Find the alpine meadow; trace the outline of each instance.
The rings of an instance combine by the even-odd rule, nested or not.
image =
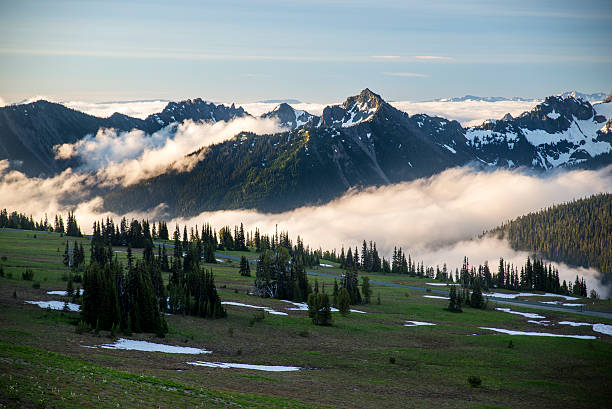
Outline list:
[[[612,65],[612,4],[605,0],[540,2],[352,0],[192,2],[27,0],[0,5],[0,408],[609,408],[612,401]]]

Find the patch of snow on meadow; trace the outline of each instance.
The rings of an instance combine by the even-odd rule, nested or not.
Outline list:
[[[605,334],[611,336],[612,336],[612,325],[598,323],[593,325],[593,331]]]
[[[513,299],[519,297],[537,296],[544,297],[557,297],[564,298],[567,300],[579,300],[579,298],[577,297],[563,295],[550,293],[539,294],[535,293],[522,293],[524,292],[516,293],[504,293],[495,292],[491,293],[483,293],[484,296],[491,297]]]
[[[526,322],[531,323],[544,326],[550,326],[552,325],[549,320],[543,320],[539,321],[535,320],[529,320]]]
[[[49,308],[53,310],[58,310],[63,311],[66,304],[67,304],[68,310],[71,311],[76,312],[80,311],[80,305],[72,303],[65,303],[62,301],[24,301],[28,304],[38,305],[39,307],[44,309]]]
[[[217,258],[216,259],[217,262],[222,263],[226,262],[226,260]]]
[[[436,325],[435,323],[431,323],[418,321],[406,320],[404,326],[408,327],[419,326],[432,326]]]
[[[520,315],[528,318],[537,319],[542,319],[547,318],[536,313],[528,313],[516,311],[514,311],[509,308],[495,308],[495,310],[500,311],[506,312],[511,314]]]
[[[456,283],[432,283],[428,282],[425,284],[433,286],[457,286],[461,284]]]
[[[449,299],[451,298],[442,296],[428,295],[424,295],[423,297],[427,298],[436,299],[451,300]]]
[[[590,326],[594,324],[580,322],[562,321],[560,321],[559,324],[564,325],[569,325],[574,327],[581,326]]]
[[[141,341],[121,338],[111,344],[104,344],[97,346],[86,346],[89,348],[102,348],[107,349],[130,350],[149,352],[159,352],[179,354],[210,354],[212,351],[191,347],[176,346],[154,343],[146,341]]]
[[[262,371],[275,372],[294,371],[298,371],[302,368],[299,367],[287,366],[254,365],[248,364],[233,363],[215,362],[194,361],[196,362],[187,362],[187,364],[198,366],[210,367],[215,368],[221,368],[225,369],[229,368],[250,369]]]
[[[228,305],[244,307],[264,310],[264,311],[274,315],[282,315],[287,316],[288,314],[284,312],[277,311],[269,307],[251,305],[237,302],[224,301],[226,302],[221,302],[222,305]]]
[[[598,323],[594,324],[581,322],[563,321],[562,321],[558,324],[565,325],[569,325],[574,327],[581,326],[592,326],[593,331],[601,333],[612,336],[612,325]]]
[[[318,264],[322,267],[328,268],[332,268],[333,266],[333,265],[322,263]]]
[[[561,337],[581,339],[596,339],[596,336],[582,335],[566,335],[549,333],[533,332],[517,331],[497,328],[485,327],[478,327],[481,329],[489,330],[506,334],[511,335],[520,335],[533,336],[556,337]]]
[[[67,296],[67,291],[57,290],[55,291],[48,291],[47,293],[48,295],[52,295]]]
[[[295,311],[308,311],[308,307],[307,303],[303,303],[295,302],[287,300],[279,300],[282,302],[288,303],[293,305],[296,307],[292,308],[288,308],[288,310]],[[366,314],[366,313],[367,312],[358,310],[352,309],[350,309],[350,313],[351,312]],[[331,307],[331,312],[339,312],[338,308]]]

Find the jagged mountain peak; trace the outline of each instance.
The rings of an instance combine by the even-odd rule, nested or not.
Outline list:
[[[366,88],[357,95],[349,97],[346,100],[342,105],[346,110],[350,109],[356,105],[358,105],[360,110],[368,110],[377,109],[381,106],[386,103],[381,96],[373,92],[368,88]]]
[[[291,128],[289,129],[294,129],[302,127],[309,123],[317,123],[319,118],[303,110],[297,110],[287,103],[280,103],[271,111],[262,115],[261,118],[277,118],[281,126]]]
[[[383,107],[388,107],[394,110],[391,106],[384,101],[379,95],[366,88],[357,95],[348,97],[342,105],[329,106],[324,109],[319,126],[326,127],[349,127],[371,120],[378,111]]]

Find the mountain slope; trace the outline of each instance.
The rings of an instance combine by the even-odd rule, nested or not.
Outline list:
[[[574,166],[585,163],[600,155],[612,152],[610,127],[606,127],[606,122],[612,118],[612,102],[592,105],[588,102],[571,96],[566,98],[556,96],[547,98],[541,104],[515,118],[508,114],[501,120],[488,121],[480,126],[467,129],[465,135],[479,158],[491,165],[514,167],[523,166],[544,170],[564,166]]]
[[[302,110],[296,110],[287,103],[281,103],[273,110],[260,116],[263,118],[274,118],[278,120],[280,125],[292,130],[295,129],[300,128],[310,123],[316,123],[319,121],[319,117]]]
[[[209,147],[207,151],[193,153],[204,156],[191,171],[180,173],[172,172],[113,193],[105,198],[105,208],[112,211],[147,210],[162,202],[166,204],[170,215],[193,215],[206,210],[252,208],[264,211],[285,211],[302,205],[324,203],[340,196],[352,188],[384,185],[431,175],[449,167],[463,164],[474,158],[463,136],[463,130],[457,122],[421,115],[412,117],[394,108],[377,95],[366,89],[356,96],[348,98],[342,106],[327,107],[317,125],[280,134],[260,136],[244,133],[227,142]]]
[[[612,275],[612,194],[608,193],[593,196],[568,203],[554,206],[541,211],[522,216],[499,227],[490,233],[502,238],[507,238],[513,249],[535,252],[550,260],[559,261],[572,265],[584,267],[592,267],[605,274]]]
[[[169,103],[163,111],[149,116],[144,120],[117,113],[107,118],[96,117],[68,108],[63,105],[42,100],[23,105],[13,105],[0,108],[0,160],[8,159],[13,167],[31,176],[49,176],[61,171],[70,163],[55,160],[54,146],[66,143],[74,143],[88,134],[96,134],[100,128],[113,128],[123,132],[138,129],[151,134],[174,122],[181,122],[187,119],[208,122],[224,121],[248,115],[242,108],[228,107],[196,99]]]

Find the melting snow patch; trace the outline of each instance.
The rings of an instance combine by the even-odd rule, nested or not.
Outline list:
[[[329,268],[333,267],[333,265],[322,263],[320,263],[320,266],[323,267]]]
[[[535,296],[548,297],[559,297],[564,298],[567,300],[577,300],[580,298],[576,297],[563,295],[550,293],[539,294],[533,293],[502,293],[495,292],[491,293],[484,293],[483,295],[490,297],[502,298],[513,299],[519,297]]]
[[[516,311],[514,311],[509,308],[495,308],[496,310],[505,312],[509,313],[523,316],[528,318],[539,319],[544,319],[545,317],[540,315],[536,313],[528,313]]]
[[[65,296],[67,295],[67,291],[64,291],[60,290],[58,291],[48,291],[47,294],[50,295],[54,295]]]
[[[199,348],[175,346],[155,343],[144,341],[132,340],[121,338],[114,343],[110,344],[103,344],[99,346],[86,346],[90,348],[119,349],[120,350],[132,350],[150,352],[161,352],[179,354],[209,354],[213,352]]]
[[[300,303],[287,300],[280,300],[280,301],[291,304],[295,306],[294,308],[288,308],[288,310],[297,311],[308,311],[308,307],[307,303]],[[353,309],[350,309],[350,312],[366,314],[366,312],[364,311],[357,310]],[[338,308],[331,307],[331,311],[334,312],[339,312]]]
[[[423,297],[427,298],[438,299],[448,300],[451,298],[442,296],[428,295],[424,295]]]
[[[406,324],[403,325],[407,327],[420,326],[432,326],[436,325],[435,323],[431,323],[418,321],[414,321],[406,320]]]
[[[489,330],[507,334],[510,335],[522,335],[533,336],[556,337],[561,337],[581,339],[596,339],[596,336],[580,335],[565,335],[549,333],[531,332],[517,331],[504,329],[485,327],[478,327],[481,329]]]
[[[187,364],[198,366],[210,367],[215,368],[230,368],[249,369],[272,372],[297,371],[301,369],[300,367],[286,366],[255,365],[235,363],[212,362],[197,361],[193,362],[187,362]]]
[[[528,320],[527,322],[535,324],[544,326],[548,326],[552,325],[549,320],[543,320],[539,321],[533,320]]]
[[[572,303],[564,303],[561,305],[565,306],[576,307],[582,307],[583,305],[584,304]]]
[[[216,258],[216,261],[220,263],[222,263],[226,261],[227,260]]]
[[[565,325],[569,325],[574,327],[581,326],[592,326],[593,331],[602,333],[608,335],[612,336],[612,325],[604,324],[599,323],[595,324],[579,322],[563,321],[562,321],[558,324]]]
[[[452,285],[456,286],[461,284],[455,283],[432,283],[428,282],[425,284],[433,286],[447,286]]]
[[[276,315],[288,315],[287,313],[283,312],[277,311],[269,307],[250,305],[237,302],[231,302],[227,301],[225,302],[221,302],[221,304],[226,305],[238,306],[257,309],[261,309],[271,314]]]
[[[562,321],[558,323],[562,325],[568,325],[576,327],[577,326],[590,326],[594,324],[580,322]]]
[[[77,312],[80,311],[80,305],[72,303],[65,303],[62,301],[25,301],[25,303],[36,305],[44,309],[49,308],[55,310],[64,310],[64,306],[67,304],[69,311]]]
[[[593,331],[605,334],[611,336],[612,336],[612,325],[610,325],[598,323],[593,325]]]

